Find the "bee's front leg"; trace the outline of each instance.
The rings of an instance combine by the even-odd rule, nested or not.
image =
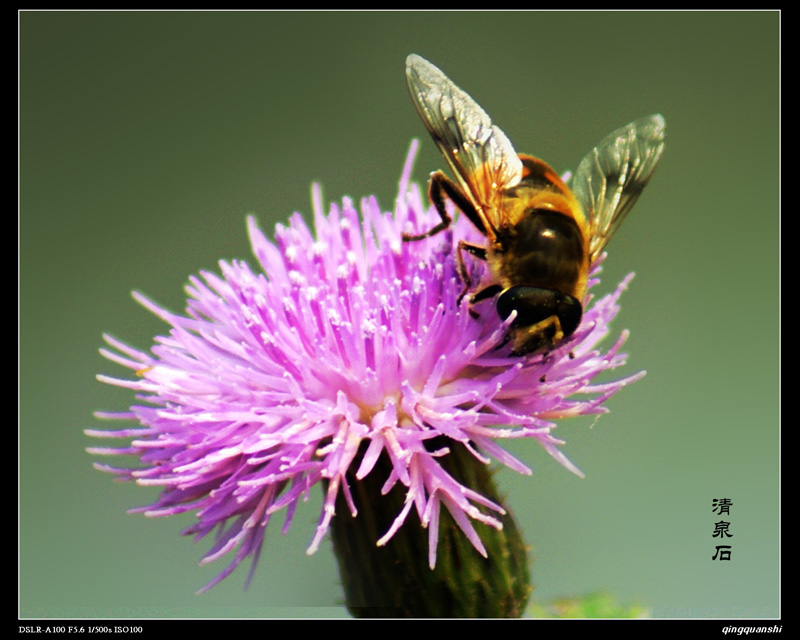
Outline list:
[[[484,261],[486,260],[486,252],[485,248],[460,240],[457,246],[457,262],[458,272],[464,284],[464,287],[459,295],[457,302],[459,305],[464,297],[471,287],[472,282],[465,264],[463,256],[464,251],[477,258]]]

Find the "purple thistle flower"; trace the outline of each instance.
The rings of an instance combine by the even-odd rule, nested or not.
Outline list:
[[[554,419],[606,412],[603,401],[644,372],[611,383],[591,384],[596,375],[624,364],[625,331],[605,353],[595,349],[618,310],[617,300],[632,276],[628,276],[613,293],[588,305],[579,329],[554,352],[513,358],[503,340],[513,316],[503,324],[490,300],[476,307],[480,317],[470,314],[467,300],[456,303],[463,287],[455,263],[454,238],[480,238],[463,215],[447,231],[420,242],[402,242],[402,232],[430,229],[440,218],[410,179],[415,143],[403,172],[394,213],[381,212],[375,197],[362,200],[360,214],[348,198],[325,215],[319,188],[313,190],[314,231],[295,213],[288,226],[278,225],[272,243],[248,217],[250,241],[263,273],[253,271],[245,262],[220,262],[221,276],[206,271],[190,279],[186,314],[170,313],[136,292],[134,298],[172,326],[168,336],[157,337],[150,353],[138,351],[107,335],[103,356],[138,373],[134,380],[97,376],[101,381],[135,390],[141,403],[122,413],[97,413],[98,417],[138,421],[139,427],[114,431],[86,430],[90,436],[133,439],[129,447],[88,449],[96,455],[138,455],[142,466],[132,469],[94,465],[140,485],[164,487],[156,504],[131,510],[155,517],[195,510],[198,520],[183,533],[203,538],[217,528],[216,540],[201,565],[233,552],[233,560],[202,592],[219,582],[252,555],[251,579],[269,520],[282,510],[286,533],[299,502],[306,499],[313,486],[325,481],[324,505],[307,553],[314,553],[328,530],[338,494],[343,494],[354,518],[357,514],[346,476],[349,470],[359,480],[370,474],[383,451],[392,462],[383,493],[400,483],[408,493],[403,509],[376,544],[386,544],[414,508],[429,533],[429,565],[435,565],[440,508],[445,508],[482,556],[487,553],[472,523],[474,519],[500,529],[501,506],[456,481],[438,462],[449,449],[427,450],[426,442],[441,435],[463,444],[482,464],[494,459],[522,474],[532,471],[496,443],[503,438],[532,438],[571,472],[583,475],[558,449],[563,442],[553,436]],[[473,282],[478,282],[485,265],[472,260]],[[597,284],[597,263],[589,286]]]

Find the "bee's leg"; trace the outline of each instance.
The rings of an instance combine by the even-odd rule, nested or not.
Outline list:
[[[445,196],[451,200],[456,206],[461,211],[475,224],[482,233],[486,233],[485,228],[477,212],[469,199],[458,186],[440,170],[431,175],[428,192],[430,199],[440,216],[441,222],[423,234],[403,234],[404,242],[416,241],[433,236],[451,226],[452,220],[446,209]]]
[[[486,252],[485,248],[460,240],[457,246],[457,265],[459,274],[464,284],[464,287],[457,300],[459,306],[467,291],[471,288],[472,282],[465,265],[462,251],[465,251],[477,258],[484,261],[486,260]]]
[[[493,297],[502,291],[502,286],[498,284],[493,284],[485,287],[473,295],[470,299],[470,305],[473,305],[483,300]],[[478,313],[470,307],[469,312],[472,317],[476,319],[480,317]],[[466,288],[459,298],[459,304],[466,290]]]
[[[474,304],[494,296],[498,294],[502,290],[502,286],[498,284],[492,284],[475,293],[470,299],[470,303]]]
[[[486,225],[473,204],[461,188],[441,171],[438,171],[432,175],[429,187],[429,197],[441,215],[444,210],[444,205],[443,194],[445,194],[456,206],[476,227],[482,234],[487,235]]]
[[[459,274],[462,279],[464,286],[457,299],[457,303],[460,307],[461,302],[471,287],[472,283],[471,279],[464,263],[463,252],[464,251],[481,260],[485,261],[487,257],[486,249],[482,247],[468,243],[462,240],[457,244],[457,261]],[[480,315],[471,308],[471,305],[493,296],[500,292],[503,288],[498,284],[493,284],[485,287],[473,295],[470,299],[470,306],[469,312],[472,317],[477,319]]]

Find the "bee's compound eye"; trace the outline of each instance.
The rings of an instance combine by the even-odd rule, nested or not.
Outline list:
[[[513,311],[517,310],[517,315],[513,322],[512,327],[530,327],[554,315],[558,317],[560,322],[563,333],[567,336],[573,333],[579,324],[582,316],[582,307],[578,300],[571,295],[548,289],[521,285],[511,287],[503,291],[497,298],[497,309],[500,316],[503,320],[507,319]]]

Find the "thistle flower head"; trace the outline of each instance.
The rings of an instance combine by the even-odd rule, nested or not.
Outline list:
[[[445,232],[419,242],[402,242],[402,232],[431,228],[439,219],[434,209],[425,205],[419,187],[409,182],[413,149],[401,179],[394,212],[383,212],[373,196],[360,201],[360,212],[348,198],[324,212],[319,188],[313,190],[313,230],[297,214],[276,229],[274,242],[263,235],[252,216],[246,222],[259,271],[240,261],[220,262],[220,275],[206,271],[190,279],[186,312],[174,314],[136,293],[134,298],[170,325],[169,334],[158,337],[149,352],[136,350],[109,336],[103,355],[137,373],[130,380],[99,376],[101,381],[135,390],[140,401],[124,413],[99,413],[100,417],[136,421],[134,428],[111,431],[87,430],[91,436],[132,439],[128,447],[89,449],[93,454],[138,456],[141,466],[132,469],[95,465],[130,481],[164,488],[155,504],[132,510],[152,517],[194,511],[198,520],[184,532],[202,538],[216,529],[215,540],[202,564],[232,553],[230,564],[202,590],[212,587],[250,555],[255,566],[269,520],[280,513],[288,530],[297,506],[318,483],[324,487],[323,505],[308,551],[315,552],[327,531],[334,515],[336,497],[343,494],[353,517],[358,514],[348,486],[377,471],[376,462],[382,453],[392,462],[382,490],[401,484],[408,498],[391,526],[375,543],[385,545],[414,509],[429,533],[429,564],[435,564],[440,509],[445,508],[479,552],[486,553],[472,521],[500,527],[501,506],[456,481],[439,463],[449,450],[442,442],[460,442],[483,464],[495,460],[525,475],[532,471],[498,444],[508,438],[532,438],[569,471],[581,473],[560,451],[553,419],[604,412],[603,401],[639,375],[609,383],[592,384],[594,376],[625,363],[620,350],[625,333],[605,352],[596,349],[617,312],[617,301],[629,277],[611,294],[588,305],[579,329],[554,352],[514,358],[504,340],[511,318],[502,323],[491,300],[477,305],[478,317],[459,298],[462,288],[454,252],[456,240],[478,233],[462,216]],[[476,282],[484,265],[473,260]]]

